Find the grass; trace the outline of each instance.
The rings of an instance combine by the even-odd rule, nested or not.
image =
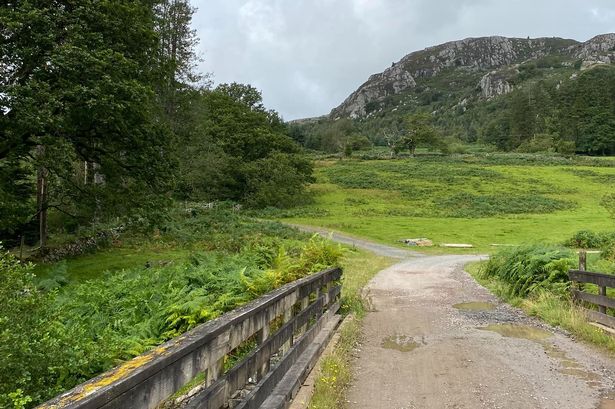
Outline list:
[[[346,391],[352,380],[351,364],[352,352],[360,340],[361,334],[361,320],[366,312],[361,298],[361,290],[377,272],[395,263],[393,259],[374,255],[369,252],[361,250],[350,250],[345,260],[343,280],[343,292],[342,296],[344,312],[350,315],[346,320],[341,329],[338,341],[332,353],[321,360],[319,375],[316,381],[314,393],[309,406],[312,409],[335,409],[347,406],[345,396]]]
[[[484,271],[485,261],[467,264],[465,270],[482,285],[509,304],[522,309],[529,315],[537,317],[554,326],[558,326],[568,331],[579,339],[599,347],[615,356],[615,337],[589,324],[581,310],[570,301],[567,297],[563,297],[547,291],[541,291],[527,298],[514,295],[510,284],[496,277],[486,277]]]
[[[134,246],[116,247],[68,259],[60,263],[39,264],[32,270],[39,280],[54,278],[61,272],[70,283],[78,283],[98,278],[105,272],[114,272],[149,265],[155,266],[184,261],[190,256],[191,251],[183,248],[168,248],[153,246],[146,243],[141,246]]]
[[[311,188],[314,195],[314,202],[289,211],[271,212],[264,216],[294,223],[319,226],[392,245],[402,246],[397,241],[404,238],[427,237],[437,243],[470,243],[476,248],[468,251],[492,252],[494,244],[515,245],[529,243],[560,243],[578,230],[615,231],[615,223],[601,202],[604,196],[615,191],[611,184],[604,182],[615,177],[615,160],[609,159],[568,158],[523,154],[474,154],[445,157],[427,155],[395,160],[322,160],[317,162],[317,181]],[[426,252],[442,252],[442,249],[431,249]]]

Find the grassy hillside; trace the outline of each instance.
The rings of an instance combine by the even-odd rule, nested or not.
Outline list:
[[[319,161],[317,169],[317,183],[312,186],[315,202],[289,212],[276,214],[283,220],[295,223],[317,225],[392,244],[403,238],[427,237],[438,243],[471,243],[480,251],[491,251],[494,244],[506,245],[539,242],[560,243],[577,230],[585,229],[603,231],[615,229],[615,223],[602,203],[604,195],[615,192],[615,159],[568,159],[560,157],[535,155],[476,154],[446,157],[426,156],[396,160],[369,160]]]

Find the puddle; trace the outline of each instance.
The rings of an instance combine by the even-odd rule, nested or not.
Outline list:
[[[545,344],[544,347],[546,354],[550,357],[556,359],[561,359],[559,360],[567,359],[567,356],[564,351],[553,345]]]
[[[611,392],[600,401],[600,405],[597,409],[615,409],[615,392]]]
[[[552,336],[550,332],[537,328],[523,325],[505,324],[492,324],[478,329],[495,332],[505,337],[525,339],[535,341],[540,341],[548,338]]]
[[[573,376],[585,381],[588,386],[592,388],[597,388],[603,385],[600,382],[601,378],[598,374],[585,370],[583,366],[573,359],[569,358],[566,353],[556,346],[555,345],[543,344],[546,354],[550,357],[558,360],[562,367],[562,368],[558,370],[559,373]],[[614,405],[612,409],[615,409]]]
[[[565,369],[572,369],[581,368],[584,367],[577,362],[571,359],[562,359],[560,362]]]
[[[415,339],[411,337],[403,335],[394,335],[383,339],[382,343],[382,347],[386,349],[391,349],[396,350],[402,352],[409,352],[415,349],[421,345],[413,340]]]
[[[560,373],[574,376],[587,382],[598,382],[601,378],[600,376],[594,373],[586,371],[581,369],[575,368],[566,368],[558,370]]]
[[[495,305],[491,303],[487,302],[464,302],[466,303],[461,303],[453,305],[453,307],[459,310],[466,311],[489,311],[495,309]]]

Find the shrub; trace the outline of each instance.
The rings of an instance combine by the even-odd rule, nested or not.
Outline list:
[[[510,289],[511,295],[518,296],[526,296],[545,289],[561,295],[566,294],[569,287],[568,270],[575,267],[574,255],[570,250],[563,248],[534,245],[511,249],[503,250],[492,256],[485,266],[483,273],[488,277],[495,277],[511,284]]]
[[[615,232],[608,232],[598,233],[587,230],[582,230],[577,232],[563,244],[571,248],[597,249],[601,249],[610,247],[615,245]]]
[[[22,408],[31,403],[36,403],[62,391],[61,380],[70,383],[77,383],[83,380],[80,373],[73,370],[82,350],[78,347],[70,348],[67,343],[69,338],[80,334],[66,332],[61,320],[55,320],[51,309],[53,294],[48,295],[38,290],[34,284],[34,276],[31,272],[33,266],[22,264],[14,257],[0,248],[0,323],[0,397],[0,407]]]

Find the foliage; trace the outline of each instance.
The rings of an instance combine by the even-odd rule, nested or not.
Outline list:
[[[212,201],[229,200],[244,202],[253,207],[290,207],[303,199],[305,186],[311,181],[312,165],[301,153],[299,147],[287,134],[287,129],[275,112],[264,109],[260,92],[250,86],[239,84],[223,84],[214,90],[196,93],[191,107],[194,111],[192,129],[180,146],[178,154],[181,159],[179,194],[183,199]]]
[[[594,249],[600,249],[615,243],[615,232],[604,232],[598,233],[587,230],[580,230],[564,243],[565,245],[573,248]]]
[[[55,208],[86,219],[103,213],[120,214],[145,203],[152,204],[160,201],[152,193],[167,189],[172,162],[166,154],[171,141],[167,127],[159,119],[154,87],[157,64],[150,51],[157,47],[153,10],[147,3],[134,1],[125,3],[89,1],[66,7],[58,7],[42,1],[9,3],[2,11],[0,25],[5,28],[3,33],[1,99],[0,128],[4,137],[0,146],[0,160],[16,163],[28,162],[30,173],[17,183],[31,182],[33,172],[48,174],[48,197],[43,209]],[[84,163],[91,165],[89,174],[82,173]]]
[[[62,389],[58,382],[77,382],[83,379],[77,374],[70,372],[81,358],[82,349],[76,348],[71,351],[68,347],[69,338],[79,334],[64,332],[62,321],[57,321],[51,308],[53,294],[49,296],[39,291],[35,286],[31,265],[23,265],[11,255],[0,248],[0,296],[3,301],[0,307],[0,354],[3,358],[0,362],[0,407],[18,407],[39,402],[46,397],[59,393]]]
[[[569,285],[568,270],[574,268],[575,262],[572,252],[562,248],[533,245],[498,252],[491,257],[484,267],[484,273],[486,277],[495,277],[510,284],[510,295],[523,297],[544,290],[548,290],[561,295],[567,294]]]
[[[38,287],[51,291],[43,292],[37,288],[34,277],[10,255],[3,255],[0,294],[9,303],[0,307],[0,351],[5,358],[0,364],[0,402],[7,403],[11,392],[17,398],[33,399],[30,404],[36,404],[141,353],[206,321],[219,316],[278,286],[339,263],[342,253],[340,247],[316,236],[306,243],[297,239],[302,237],[295,231],[278,224],[247,219],[223,205],[215,209],[178,209],[168,219],[156,241],[160,247],[182,246],[193,249],[185,257],[162,263],[133,264],[131,268],[101,273],[85,281],[71,280],[67,262],[56,264],[43,281],[38,282]]]
[[[406,132],[402,137],[400,141],[401,146],[409,150],[414,155],[415,151],[418,146],[427,146],[445,151],[446,151],[446,147],[443,143],[441,135],[438,132],[432,125],[433,118],[428,114],[419,113],[407,117],[405,122]]]
[[[343,254],[341,246],[315,235],[305,246],[298,258],[293,258],[284,247],[280,248],[277,254],[271,261],[271,268],[267,269],[264,273],[253,276],[242,274],[242,280],[249,292],[255,296],[259,296],[275,288],[298,279],[305,276],[310,272],[321,270],[334,265],[342,258]]]
[[[381,189],[400,192],[409,202],[421,202],[421,209],[417,208],[413,214],[418,215],[439,215],[445,217],[486,217],[509,214],[548,213],[573,207],[571,203],[544,195],[559,192],[555,187],[536,181],[529,195],[526,187],[520,188],[512,184],[504,188],[501,183],[504,179],[503,175],[497,171],[472,165],[439,164],[437,160],[421,159],[399,162],[378,162],[367,166],[354,163],[340,164],[334,167],[326,167],[322,171],[329,181],[345,188],[362,189]],[[469,186],[481,186],[476,193],[466,190]],[[490,192],[485,189],[484,185],[491,185],[496,190]],[[461,190],[457,192],[451,191],[451,186],[456,186]]]
[[[468,218],[483,217],[487,217],[506,214],[549,213],[573,207],[571,203],[561,200],[549,198],[539,194],[525,195],[477,195],[466,192],[461,192],[436,201],[437,205],[444,208],[449,209],[447,213],[448,217],[463,217]]]

